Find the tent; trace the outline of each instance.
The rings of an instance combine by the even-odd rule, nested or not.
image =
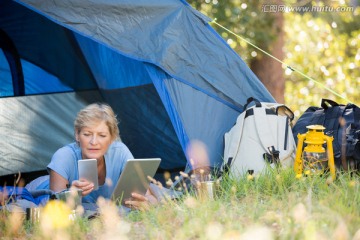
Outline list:
[[[223,136],[233,125],[248,97],[254,97],[262,101],[275,102],[272,96],[246,64],[209,25],[210,19],[194,9],[183,0],[95,0],[54,0],[50,1],[34,0],[1,0],[0,6],[0,176],[22,173],[28,173],[45,170],[55,150],[65,144],[73,141],[73,122],[78,110],[92,102],[108,102],[118,115],[121,138],[136,158],[162,157],[159,171],[176,172],[190,167],[186,149],[191,140],[198,140],[206,144],[210,167],[221,166],[223,151]]]

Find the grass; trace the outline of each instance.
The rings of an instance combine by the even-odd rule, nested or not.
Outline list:
[[[145,211],[134,211],[125,216],[118,215],[115,206],[111,203],[103,201],[99,203],[102,213],[100,217],[92,220],[77,218],[69,223],[54,227],[51,218],[33,224],[23,219],[21,215],[2,211],[0,215],[0,233],[1,239],[346,239],[352,240],[360,239],[360,179],[358,173],[344,172],[338,172],[337,178],[334,182],[326,176],[296,176],[292,169],[270,169],[261,174],[253,176],[245,176],[235,179],[230,176],[225,176],[221,179],[215,199],[199,198],[195,192],[191,191],[181,199],[164,202]],[[54,221],[60,221],[56,216]],[[42,213],[42,219],[46,215]]]

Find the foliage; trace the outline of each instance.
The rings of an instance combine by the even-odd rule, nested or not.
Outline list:
[[[327,175],[319,176],[304,176],[298,179],[292,169],[273,169],[269,168],[263,173],[250,178],[247,174],[241,178],[235,179],[227,175],[220,183],[220,187],[214,200],[198,198],[197,194],[189,194],[176,202],[172,201],[152,209],[148,212],[141,212],[135,213],[137,219],[132,223],[137,223],[136,227],[132,229],[131,234],[135,234],[140,239],[240,239],[250,237],[250,239],[350,239],[360,232],[360,220],[359,216],[360,198],[357,193],[360,187],[358,175],[349,173],[339,172],[337,180],[329,181]]]
[[[286,81],[285,102],[295,113],[297,118],[310,106],[319,106],[322,98],[328,98],[344,104],[350,101],[358,105],[360,104],[360,67],[360,50],[359,46],[360,40],[360,7],[351,5],[351,0],[335,1],[316,1],[306,0],[302,1],[284,0],[282,4],[276,4],[285,7],[278,11],[282,12],[285,20],[284,29],[286,36],[284,48],[285,56],[283,67]],[[191,0],[190,2],[195,8],[211,18],[216,18],[218,23],[238,35],[240,38],[219,27],[212,25],[236,52],[248,63],[255,57],[261,57],[262,53],[247,44],[241,39],[244,38],[267,52],[271,51],[271,44],[276,38],[278,30],[274,24],[274,12],[264,11],[269,5],[269,1],[227,1],[207,0],[203,1]],[[306,10],[294,7],[310,7]],[[295,72],[290,70],[287,66],[294,68]]]
[[[360,104],[360,72],[359,68],[360,60],[360,51],[359,47],[360,39],[360,28],[347,28],[350,22],[355,26],[359,26],[358,22],[360,11],[359,6],[354,12],[324,13],[314,16],[310,13],[298,14],[285,14],[286,22],[293,24],[286,24],[285,31],[289,39],[285,46],[286,58],[284,62],[317,81],[315,82],[304,78],[296,73],[286,70],[287,79],[286,84],[286,93],[292,93],[285,96],[287,104],[293,109],[297,109],[296,114],[298,116],[310,105],[319,106],[322,98],[328,98],[344,104],[348,102],[346,99],[356,104]],[[319,85],[319,83],[341,95],[343,97],[336,96],[332,93]],[[331,23],[329,15],[337,15]]]
[[[76,218],[71,225],[64,225],[60,229],[58,225],[44,224],[41,217],[39,223],[30,223],[23,219],[22,215],[0,211],[0,229],[1,239],[121,239],[240,239],[244,238],[257,239],[360,239],[360,196],[358,192],[360,188],[360,178],[358,173],[344,172],[339,172],[335,181],[330,180],[327,175],[320,175],[296,177],[293,169],[278,169],[268,168],[263,173],[250,177],[246,175],[236,179],[226,175],[220,182],[215,198],[199,198],[196,191],[191,191],[178,200],[168,200],[159,205],[151,207],[148,211],[134,211],[127,215],[118,215],[119,211],[113,203],[102,200],[99,203],[101,215],[91,220]]]
[[[242,37],[269,52],[271,44],[276,37],[277,33],[279,30],[276,25],[273,24],[275,19],[273,15],[261,11],[266,1],[253,1],[249,0],[237,1],[234,0],[230,1],[205,0],[207,1],[192,0],[187,1],[194,6],[197,10],[202,12],[212,19],[216,19],[216,22],[228,29],[237,35]],[[212,26],[226,41],[233,49],[241,55],[244,61],[249,62],[255,56],[260,56],[263,54],[248,46],[248,45],[245,41],[241,41],[234,35],[222,28],[214,24]]]

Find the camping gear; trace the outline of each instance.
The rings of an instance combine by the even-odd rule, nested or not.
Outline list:
[[[238,177],[248,172],[251,174],[260,172],[268,165],[273,166],[277,164],[283,166],[292,166],[296,148],[294,139],[291,130],[290,124],[294,116],[292,111],[283,104],[263,102],[251,97],[247,101],[244,107],[244,112],[239,115],[234,126],[225,134],[224,163],[223,171],[228,171],[236,177]],[[256,105],[249,106],[252,102]]]
[[[306,127],[308,129],[307,133],[297,135],[298,140],[296,154],[295,158],[294,169],[297,174],[302,174],[304,171],[307,174],[322,174],[329,169],[333,180],[336,178],[334,160],[332,143],[333,137],[326,136],[324,133],[325,128],[320,125],[311,125]],[[326,150],[323,146],[326,142]],[[304,141],[306,145],[303,149]]]
[[[8,194],[7,195],[7,199],[6,203],[18,203],[20,199],[21,200],[26,203],[23,206],[19,204],[19,206],[23,207],[24,209],[29,205],[36,206],[43,205],[53,196],[53,192],[50,190],[38,190],[30,191],[27,189],[23,187],[17,187],[9,186],[1,187],[0,185],[0,192]]]
[[[306,126],[313,125],[321,125],[325,127],[325,134],[334,137],[333,146],[335,165],[338,168],[343,168],[344,170],[353,169],[360,170],[360,108],[354,104],[349,103],[345,105],[343,104],[339,104],[332,100],[326,99],[322,99],[321,103],[321,107],[311,106],[302,114],[295,124],[292,129],[296,142],[298,141],[297,136],[300,132],[301,135],[307,131]]]
[[[196,193],[198,198],[202,201],[212,200],[216,199],[216,198],[218,194],[220,182],[218,181],[211,180],[209,181],[205,181],[197,182],[196,187]]]
[[[210,25],[210,19],[194,9],[184,0],[90,1],[86,0],[57,0],[51,1],[29,0],[2,0],[0,4],[1,49],[0,54],[0,142],[0,176],[21,173],[21,177],[41,171],[41,175],[46,174],[46,167],[55,151],[65,144],[74,141],[73,122],[79,110],[91,102],[107,102],[115,111],[119,120],[120,136],[136,158],[160,157],[162,160],[157,177],[162,176],[165,171],[177,174],[189,166],[185,148],[192,139],[200,140],[207,146],[210,166],[217,167],[221,166],[223,153],[223,136],[243,110],[243,104],[250,95],[262,101],[275,102],[272,96],[246,64],[214,30]]]
[[[38,223],[40,220],[41,212],[41,208],[39,207],[32,207],[30,208],[26,208],[25,212],[26,216],[26,220],[33,224]]]
[[[72,208],[70,209],[76,210],[76,208],[82,204],[82,189],[70,188],[69,188],[62,191],[55,193],[53,199],[57,199],[67,203],[68,206]]]

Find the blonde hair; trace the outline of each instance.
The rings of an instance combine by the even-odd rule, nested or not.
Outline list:
[[[120,140],[120,134],[118,126],[118,122],[115,114],[112,108],[108,104],[102,103],[94,103],[87,106],[78,112],[77,116],[74,122],[74,127],[75,135],[80,133],[81,129],[85,127],[88,127],[101,121],[104,121],[108,127],[112,140]]]

